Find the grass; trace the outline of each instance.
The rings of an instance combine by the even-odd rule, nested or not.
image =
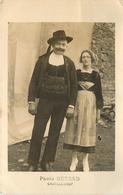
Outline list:
[[[90,155],[89,158],[90,165],[91,171],[114,171],[115,169],[115,123],[111,122],[106,122],[107,127],[106,128],[99,125],[97,127],[97,137],[99,135],[101,136],[101,140],[99,142],[98,137],[97,139],[96,149],[95,153]],[[11,171],[27,171],[28,169],[27,159],[29,150],[29,143],[27,140],[26,142],[22,142],[14,145],[9,146],[8,151],[8,170]],[[71,160],[71,156],[72,152],[69,150],[64,150],[63,147],[64,134],[63,132],[60,136],[58,144],[57,149],[56,159],[54,165],[54,171],[68,171]],[[79,156],[79,164],[77,168],[77,171],[82,171],[82,153],[79,153],[78,158]],[[44,138],[42,146],[42,150],[41,157],[45,146],[46,138]]]

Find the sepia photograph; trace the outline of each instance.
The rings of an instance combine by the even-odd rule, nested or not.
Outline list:
[[[51,172],[68,172],[115,171],[115,23],[93,22],[30,22],[32,23],[9,22],[8,25],[8,171],[13,171],[42,172],[46,171]]]

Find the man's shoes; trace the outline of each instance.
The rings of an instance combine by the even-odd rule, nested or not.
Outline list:
[[[36,171],[37,170],[37,166],[31,165],[30,165],[28,169],[28,171],[33,172],[31,171]]]
[[[49,169],[52,173],[54,171],[53,167],[54,163],[53,162],[49,162]]]
[[[46,164],[42,164],[41,167],[42,171],[49,171],[49,164],[47,162]]]
[[[54,171],[53,167],[53,163],[51,162],[43,164],[41,166],[42,171],[48,171],[49,172]]]

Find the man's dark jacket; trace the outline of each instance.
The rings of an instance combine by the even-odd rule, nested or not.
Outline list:
[[[41,93],[39,93],[40,87],[40,83],[41,83],[43,78],[44,78],[45,73],[49,58],[50,52],[49,54],[45,54],[39,57],[39,58],[35,66],[32,76],[29,86],[28,101],[35,101],[35,98],[40,98],[41,95],[37,95]],[[67,82],[68,88],[68,104],[71,105],[75,105],[77,94],[77,80],[75,66],[72,60],[66,56],[62,56],[64,57],[64,61],[66,66]]]

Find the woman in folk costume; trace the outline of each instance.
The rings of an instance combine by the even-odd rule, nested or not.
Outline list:
[[[96,138],[96,120],[99,121],[100,119],[100,110],[103,106],[103,101],[102,92],[101,81],[100,76],[98,72],[92,69],[92,65],[94,65],[95,64],[97,60],[97,56],[90,50],[83,50],[80,57],[81,69],[77,69],[78,89],[78,94],[75,108],[74,117],[70,118],[68,118],[66,126],[66,131],[65,135],[64,148],[73,150],[72,157],[72,159],[70,167],[70,171],[75,171],[78,163],[78,159],[77,156],[78,152],[84,153],[83,154],[83,159],[82,163],[83,167],[83,171],[89,171],[89,164],[88,159],[89,153],[91,153],[95,152]]]

